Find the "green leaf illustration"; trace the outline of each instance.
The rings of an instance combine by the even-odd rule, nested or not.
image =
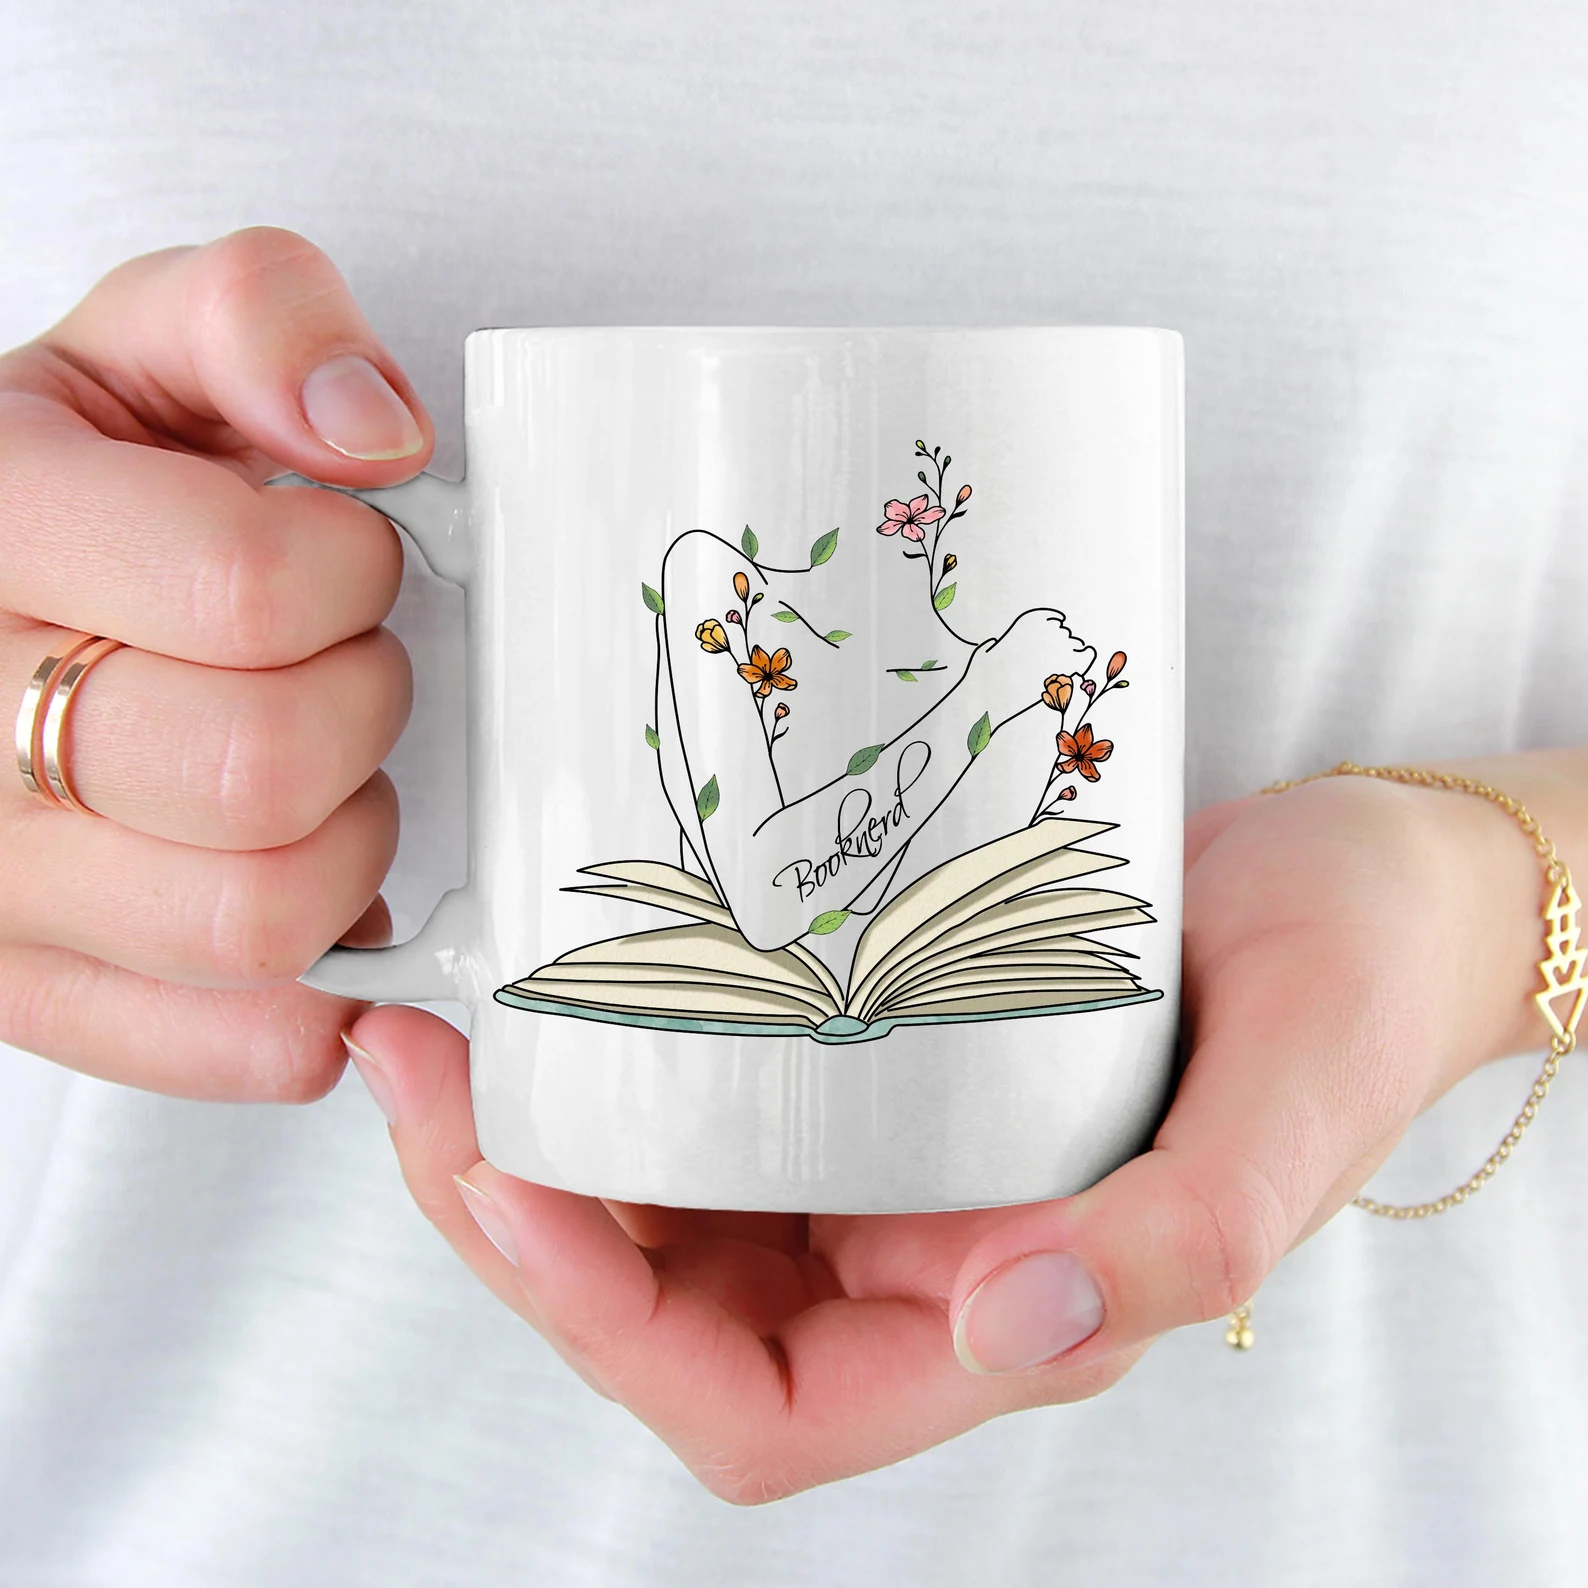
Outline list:
[[[777,620],[784,623],[791,623],[799,621],[798,616],[793,610],[780,610],[772,615]]]
[[[936,610],[942,611],[952,604],[956,594],[957,584],[952,583],[939,590],[934,598],[933,603]]]
[[[835,931],[843,925],[850,913],[846,908],[823,912],[812,921],[808,930],[812,935],[826,935]]]
[[[838,644],[852,636],[851,632],[836,629],[827,633],[825,638],[829,643]]]
[[[990,742],[992,735],[989,714],[984,713],[973,726],[967,737],[967,746],[973,758],[982,753]]]
[[[741,539],[741,546],[746,556],[753,560],[758,555],[758,540],[751,527],[747,524],[744,529]]]
[[[921,671],[927,671],[936,667],[937,663],[935,659],[930,659],[922,664]]]
[[[709,818],[720,805],[720,793],[715,773],[700,790],[697,795],[697,814],[702,822]]]
[[[645,605],[653,614],[660,615],[665,611],[661,594],[646,583],[642,582],[642,598]]]
[[[834,553],[839,535],[839,529],[835,528],[817,539],[811,547],[811,567],[821,565],[830,559]]]
[[[870,769],[876,762],[885,746],[881,743],[860,749],[851,756],[847,768],[848,775],[854,776],[862,774]]]
[[[913,682],[918,681],[914,673],[906,670],[895,670],[895,676],[904,681]]]
[[[645,728],[645,742],[651,749],[655,750],[659,749],[659,738],[656,729],[648,723]]]
[[[1113,683],[1111,687],[1115,689],[1129,688],[1129,681],[1125,679],[1119,679]]]

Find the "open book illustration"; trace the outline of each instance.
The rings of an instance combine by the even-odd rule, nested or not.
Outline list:
[[[505,1004],[544,1013],[662,1029],[747,1035],[807,1035],[822,1043],[878,1039],[898,1025],[940,1024],[1079,1012],[1157,999],[1119,960],[1135,957],[1092,941],[1085,932],[1152,920],[1141,901],[1115,891],[1056,885],[1125,863],[1121,859],[1074,847],[1111,824],[1051,818],[935,867],[879,910],[860,935],[846,991],[817,956],[798,943],[767,952],[748,945],[709,882],[669,864],[635,860],[585,868],[585,873],[606,880],[576,889],[660,907],[696,919],[698,924],[644,931],[577,948],[495,994]]]
[[[1054,607],[1023,605],[1029,576],[1008,547],[1032,525],[990,523],[981,551],[963,527],[974,491],[948,483],[951,455],[915,442],[917,492],[886,501],[875,529],[857,548],[834,527],[813,541],[805,567],[774,562],[748,524],[736,544],[704,528],[678,533],[665,550],[657,587],[641,582],[642,604],[655,633],[655,688],[643,734],[677,841],[677,860],[631,859],[582,867],[593,882],[563,890],[657,907],[691,922],[582,943],[497,991],[498,1002],[536,1014],[686,1032],[812,1037],[825,1043],[877,1039],[897,1027],[1077,1013],[1158,999],[1125,964],[1137,956],[1086,934],[1153,922],[1146,900],[1074,882],[1127,863],[1082,845],[1117,824],[1090,818],[1095,792],[1120,776],[1114,740],[1097,735],[1097,717],[1114,712],[1129,684],[1124,650],[1101,657]]]

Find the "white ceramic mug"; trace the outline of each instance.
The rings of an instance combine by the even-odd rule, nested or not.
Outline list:
[[[411,942],[380,950],[333,949],[304,979],[321,988],[373,1001],[459,999],[471,1009],[471,1083],[481,1152],[505,1172],[583,1193],[686,1207],[891,1213],[1010,1203],[1072,1193],[1147,1146],[1174,1081],[1178,1002],[1182,797],[1182,347],[1173,332],[1128,328],[1016,329],[510,329],[475,332],[465,346],[467,478],[357,493],[410,532],[434,572],[466,589],[470,875]]]

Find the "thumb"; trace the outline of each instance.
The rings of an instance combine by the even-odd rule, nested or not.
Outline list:
[[[1197,1045],[1152,1149],[1077,1196],[1015,1209],[966,1253],[949,1300],[956,1349],[964,1365],[978,1372],[1022,1372],[1061,1357],[1066,1368],[1147,1341],[1169,1329],[1217,1317],[1247,1302],[1284,1253],[1342,1207],[1386,1154],[1416,1111],[1422,1073],[1420,1035],[1385,1012],[1371,971],[1330,958],[1326,945],[1310,932],[1281,948],[1267,943],[1250,954],[1262,964],[1234,965],[1214,996],[1204,996]]]
[[[42,341],[115,398],[120,413],[89,415],[118,439],[147,439],[147,433],[127,434],[127,422],[201,450],[222,454],[254,448],[269,460],[330,484],[366,486],[393,483],[422,468],[433,446],[433,425],[405,376],[375,336],[339,272],[323,252],[293,232],[260,226],[231,234],[203,247],[173,249],[132,260],[107,276]]]

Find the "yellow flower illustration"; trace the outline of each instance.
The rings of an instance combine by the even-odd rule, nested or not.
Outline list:
[[[695,630],[695,636],[704,651],[708,653],[718,653],[727,651],[729,647],[726,633],[721,623],[715,619],[708,619],[701,622]]]

